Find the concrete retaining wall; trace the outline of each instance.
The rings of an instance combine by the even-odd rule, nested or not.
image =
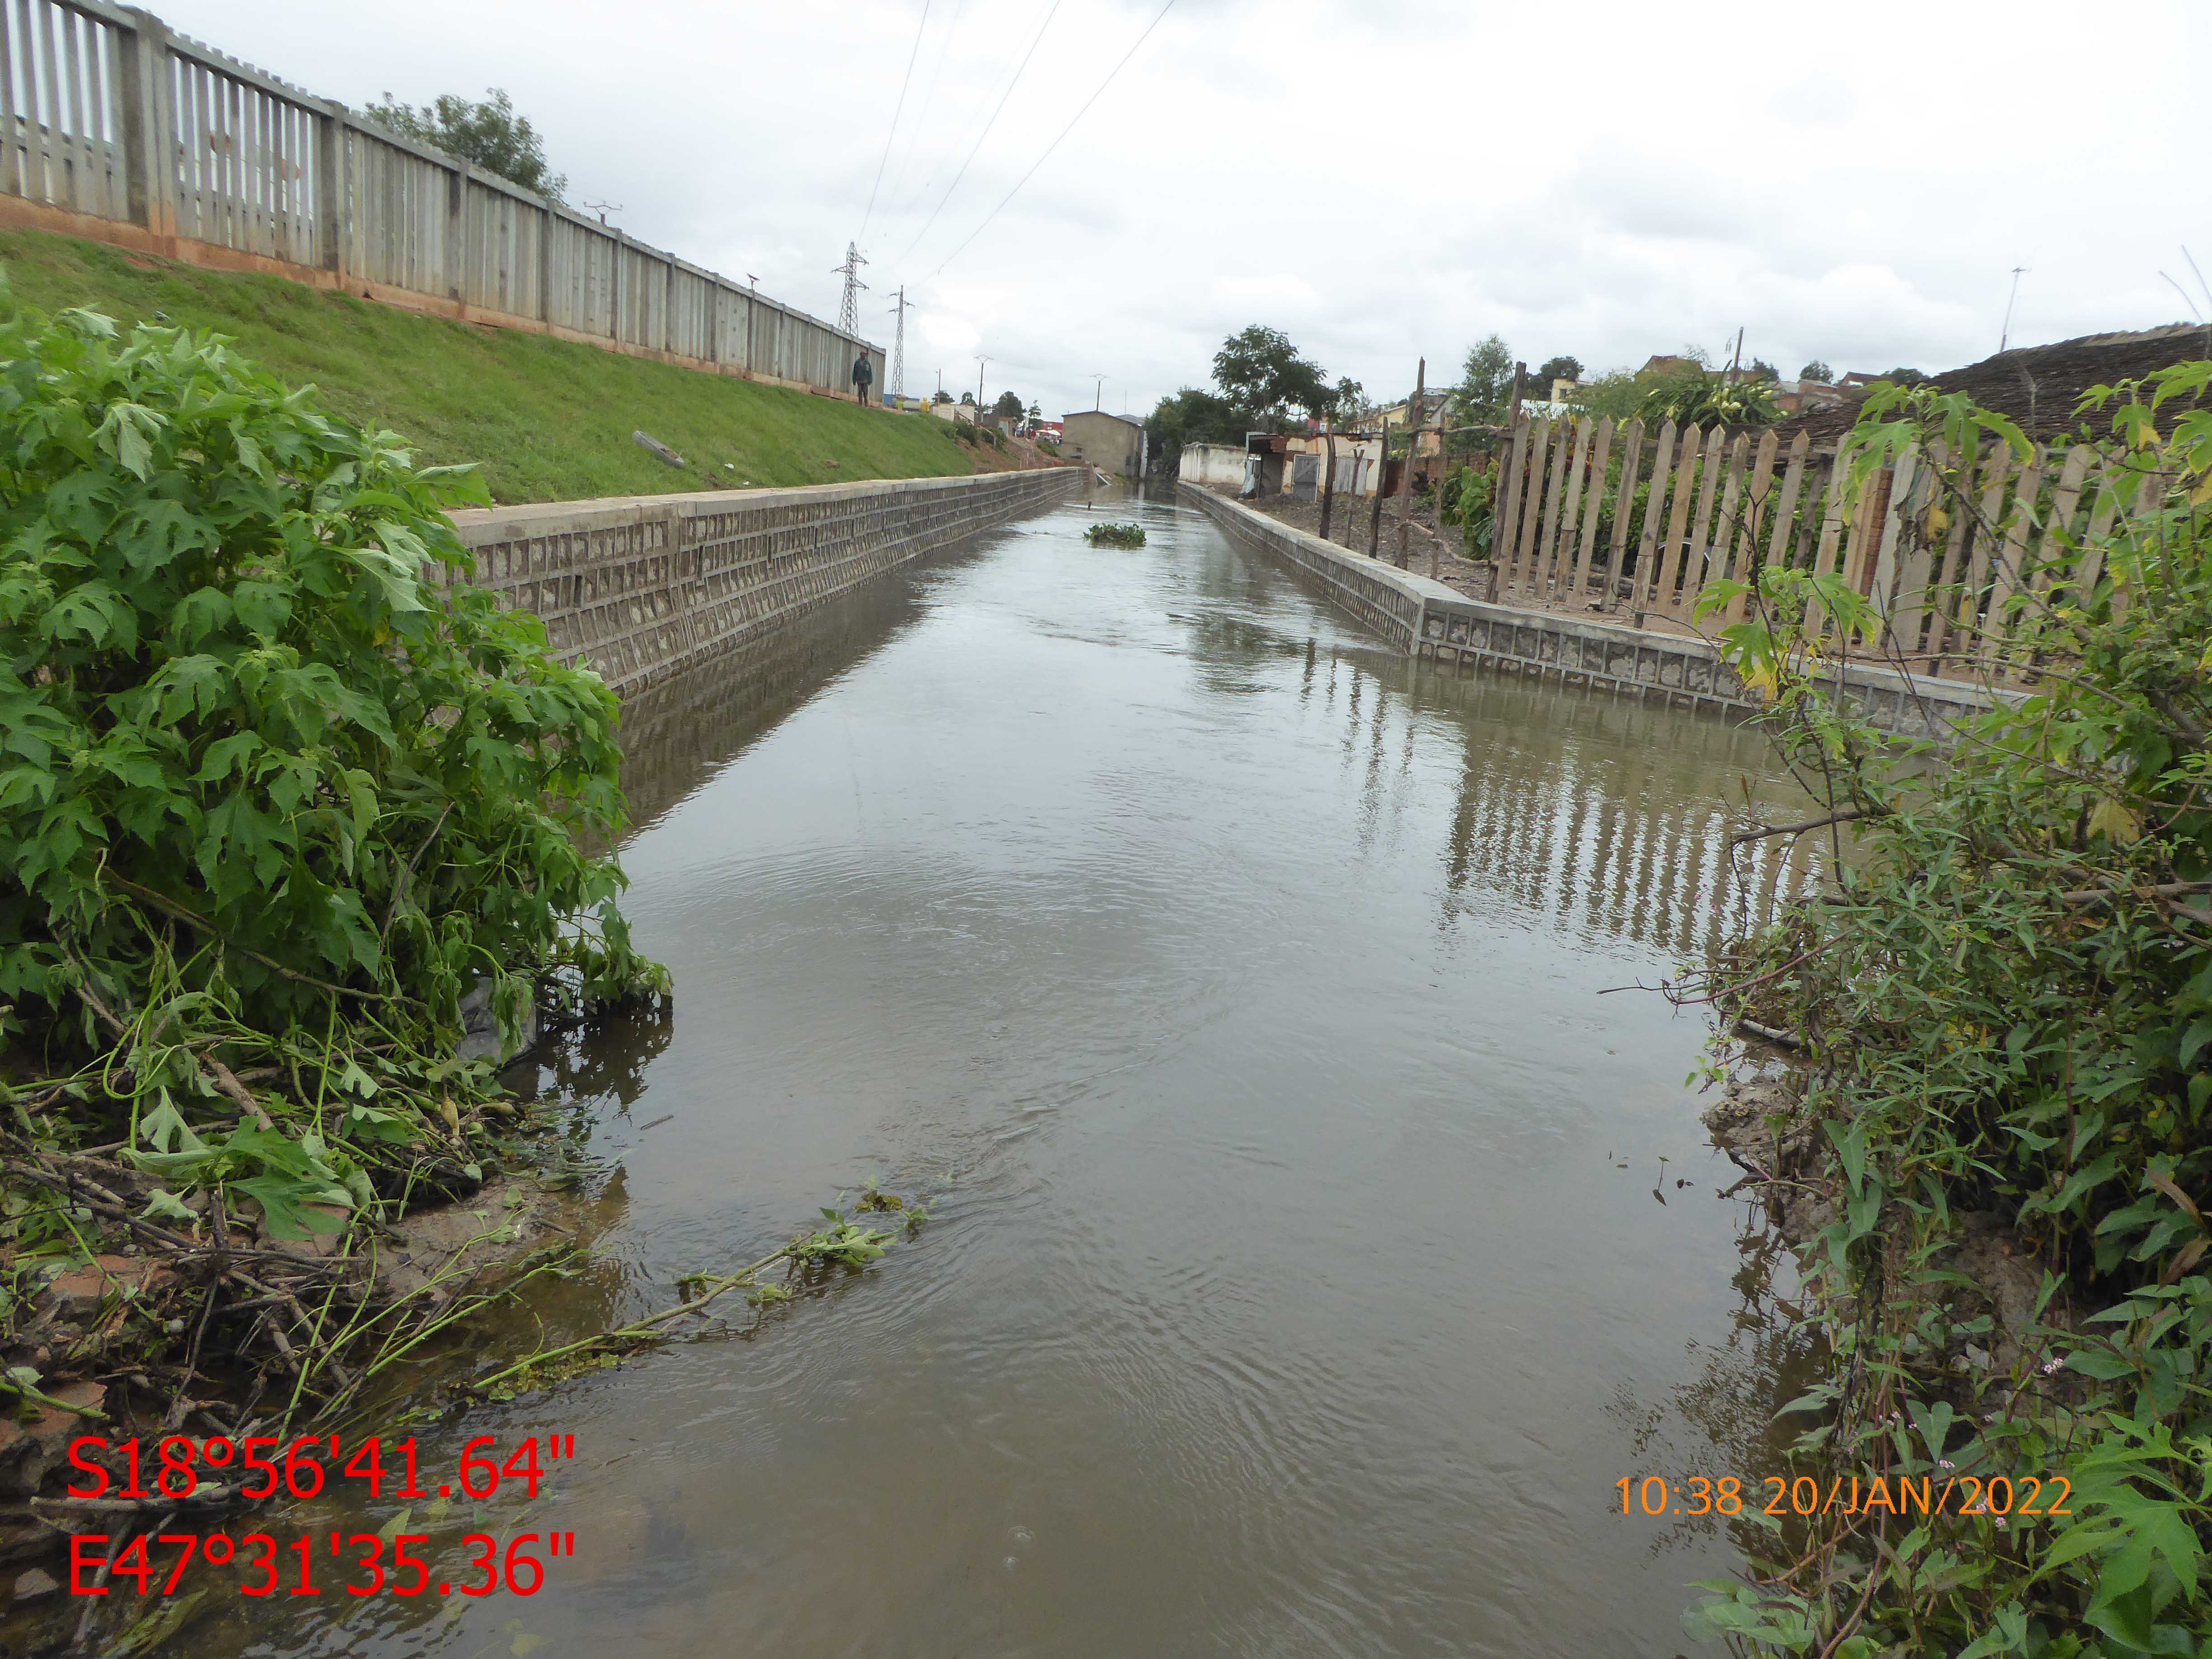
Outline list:
[[[969,477],[617,499],[460,511],[453,515],[462,540],[476,553],[478,581],[544,620],[552,648],[563,661],[585,661],[620,693],[629,694],[733,648],[915,556],[1064,501],[1085,476],[1079,469],[1064,468]]]
[[[1442,664],[1536,675],[1556,674],[1563,680],[1747,715],[1764,708],[1703,639],[1650,633],[1615,623],[1470,600],[1457,591],[1308,535],[1209,489],[1183,484],[1182,496],[1244,544],[1280,557],[1315,581],[1331,601],[1401,651]],[[1991,707],[1994,695],[1982,687],[1854,665],[1827,686],[1887,730],[1941,740],[1959,720]]]
[[[1304,533],[1209,489],[1185,483],[1179,486],[1183,500],[1213,519],[1234,540],[1283,559],[1320,586],[1329,600],[1398,649],[1413,653],[1423,632],[1423,619],[1430,609],[1459,599],[1455,592],[1442,584],[1352,553],[1319,538]]]

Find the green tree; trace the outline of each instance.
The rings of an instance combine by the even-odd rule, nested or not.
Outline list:
[[[934,392],[931,401],[939,405],[952,404],[955,400],[951,393],[945,392],[941,387]]]
[[[1826,362],[1816,359],[1808,362],[1800,369],[1798,378],[1802,380],[1810,380],[1825,384],[1832,382],[1834,377],[1832,370]]]
[[[1185,444],[1205,442],[1243,443],[1248,428],[1244,413],[1225,398],[1200,388],[1183,387],[1172,396],[1161,398],[1145,422],[1157,464],[1164,469],[1173,469]]]
[[[991,412],[998,416],[1018,417],[1023,414],[1024,404],[1018,394],[1009,390],[1001,392],[994,404]]]
[[[1361,382],[1346,377],[1340,377],[1332,392],[1328,417],[1340,427],[1352,427],[1362,423],[1373,412]]]
[[[1918,370],[1905,367],[1892,368],[1881,377],[1901,387],[1917,386],[1929,380],[1931,377]]]
[[[1255,324],[1225,339],[1212,362],[1213,377],[1221,393],[1231,404],[1248,413],[1255,426],[1279,423],[1297,411],[1319,419],[1329,410],[1334,397],[1319,367],[1303,356],[1281,331]]]
[[[561,201],[568,182],[565,175],[551,173],[539,134],[527,118],[517,114],[507,92],[491,88],[485,100],[477,103],[453,94],[440,95],[431,105],[419,108],[394,100],[389,92],[362,112],[370,118],[399,134],[482,167],[505,179],[556,201]]]
[[[1771,364],[1755,356],[1746,374],[1750,380],[1767,381],[1779,381],[1778,370]]]
[[[1643,397],[1651,386],[1664,377],[1643,375],[1626,369],[1618,369],[1583,380],[1569,396],[1568,401],[1577,409],[1595,416],[1610,416],[1618,423],[1632,418]]]
[[[1462,380],[1450,393],[1462,423],[1497,423],[1504,419],[1510,398],[1515,362],[1510,347],[1494,332],[1470,348],[1463,362]]]
[[[1033,399],[1027,407],[1026,414],[1029,417],[1034,419],[1042,418],[1042,412],[1041,404],[1036,401]]]
[[[1562,355],[1546,360],[1536,371],[1535,380],[1545,395],[1548,397],[1550,384],[1556,380],[1579,380],[1583,376],[1583,365],[1573,356]]]

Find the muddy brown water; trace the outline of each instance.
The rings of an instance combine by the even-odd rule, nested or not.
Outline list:
[[[495,1499],[480,1524],[576,1537],[535,1595],[348,1597],[326,1564],[321,1596],[245,1600],[227,1577],[161,1640],[162,1651],[211,1655],[1322,1656],[1676,1654],[1687,1581],[1730,1571],[1736,1541],[1713,1522],[1620,1515],[1622,1476],[1758,1475],[1777,1462],[1763,1425],[1796,1383],[1775,1304],[1790,1290],[1698,1123],[1701,1020],[1652,994],[1600,993],[1667,974],[1743,896],[1723,878],[1724,804],[1742,791],[1786,802],[1761,738],[1712,718],[1514,680],[1424,672],[1376,646],[1291,578],[1170,503],[1120,501],[1019,524],[814,617],[773,651],[666,689],[630,711],[629,915],[678,987],[672,1019],[624,1022],[576,1039],[538,1072],[604,1166],[599,1267],[535,1304],[550,1335],[667,1304],[679,1275],[753,1259],[871,1176],[931,1212],[882,1262],[716,1334],[531,1397],[416,1426],[427,1468],[480,1434],[574,1436],[537,1500]],[[280,1536],[384,1526],[404,1506],[355,1495],[256,1517]],[[465,1505],[430,1521],[433,1580],[472,1582]],[[1097,516],[1139,517],[1143,550],[1092,550],[1079,533]]]

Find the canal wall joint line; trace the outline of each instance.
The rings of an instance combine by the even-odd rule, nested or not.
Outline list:
[[[1467,671],[1480,667],[1531,675],[1747,716],[1765,708],[1705,640],[1644,631],[1617,622],[1583,619],[1470,599],[1440,582],[1406,572],[1302,532],[1201,485],[1182,483],[1182,496],[1239,543],[1279,558],[1318,585],[1328,601],[1407,655]],[[1904,674],[1880,666],[1855,664],[1820,682],[1886,730],[1943,741],[1956,723],[2020,694],[1998,692],[1969,683]]]
[[[557,659],[589,666],[625,696],[757,640],[811,610],[924,554],[1060,503],[1085,474],[1070,467],[1006,473],[519,505],[453,513],[457,532],[476,556],[477,584],[495,592],[502,605],[538,616]]]

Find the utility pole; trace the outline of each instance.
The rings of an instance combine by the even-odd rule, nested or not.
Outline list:
[[[2014,267],[2012,270],[2012,283],[2003,325],[2001,332],[2000,354],[2005,350],[2008,343],[2009,324],[2013,313],[2021,276],[2027,271],[2027,267]]]
[[[1740,327],[1731,365],[1727,376],[1726,384],[1732,386],[1737,383],[1738,373],[1745,331]]]
[[[868,263],[858,252],[856,243],[849,242],[845,264],[833,269],[833,273],[844,276],[844,283],[838,320],[838,330],[852,339],[859,338],[858,294],[868,286],[860,281],[857,274],[859,267]]]
[[[1387,481],[1389,434],[1387,414],[1378,410],[1376,417],[1379,453],[1375,476],[1368,537],[1367,556],[1373,559],[1378,556],[1379,535],[1384,485]]]
[[[904,363],[903,343],[904,317],[908,306],[902,285],[897,291],[896,304],[891,308],[896,314],[894,360],[891,372],[890,388],[895,403],[902,404]]]
[[[1103,381],[1106,375],[1094,373],[1094,413],[1103,410]]]
[[[1326,461],[1322,489],[1319,535],[1324,542],[1331,539],[1334,500],[1334,477],[1336,465],[1334,442],[1334,422],[1333,418],[1327,425],[1325,434]]]
[[[1399,518],[1395,564],[1401,569],[1407,568],[1410,529],[1411,484],[1419,439],[1425,386],[1425,358],[1419,358],[1415,393],[1408,410],[1407,431],[1407,453],[1401,476],[1397,507]]]
[[[976,413],[980,420],[984,408],[983,401],[984,387],[984,368],[989,360],[987,356],[979,356],[977,359],[979,365],[979,381],[975,405]]]

